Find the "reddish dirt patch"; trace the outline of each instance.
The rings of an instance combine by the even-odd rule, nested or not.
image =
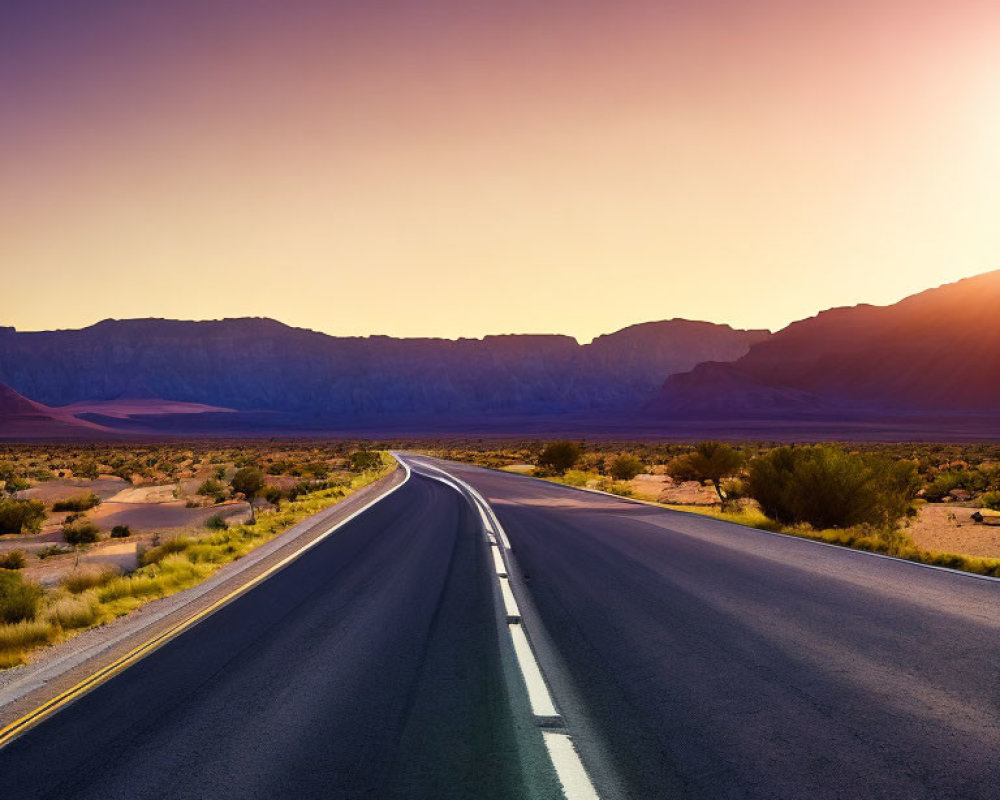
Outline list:
[[[972,556],[1000,558],[1000,525],[987,525],[974,523],[969,517],[978,509],[949,505],[930,504],[921,508],[916,519],[910,522],[907,531],[917,546],[923,549]]]

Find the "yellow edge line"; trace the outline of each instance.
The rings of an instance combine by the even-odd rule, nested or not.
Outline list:
[[[46,719],[60,709],[114,677],[142,658],[151,653],[206,617],[254,587],[319,543],[335,531],[404,485],[410,477],[410,468],[400,461],[405,471],[404,480],[350,515],[299,549],[204,609],[138,646],[129,652],[0,730],[0,748]]]

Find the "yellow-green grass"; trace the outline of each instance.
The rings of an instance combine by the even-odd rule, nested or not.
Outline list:
[[[0,625],[0,669],[25,663],[33,649],[67,638],[82,630],[103,624],[130,612],[152,600],[173,594],[200,583],[223,565],[239,558],[305,519],[391,472],[395,462],[384,453],[382,470],[353,477],[351,484],[317,491],[285,504],[280,510],[259,511],[255,525],[238,525],[200,537],[176,537],[140,554],[141,567],[126,576],[104,569],[82,569],[64,579],[60,586],[47,592],[43,599],[42,609],[35,620]]]
[[[969,556],[952,553],[924,550],[916,546],[903,529],[885,531],[865,526],[855,528],[815,530],[806,526],[785,526],[769,518],[757,509],[742,509],[731,512],[723,512],[715,507],[687,505],[657,504],[667,508],[706,516],[764,530],[816,540],[831,544],[893,556],[911,561],[994,577],[1000,577],[1000,559]]]

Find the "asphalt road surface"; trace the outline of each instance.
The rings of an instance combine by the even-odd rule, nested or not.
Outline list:
[[[1000,584],[761,532],[505,474],[437,462],[484,494],[506,530],[517,566],[511,576],[543,673],[603,800],[675,798],[1000,798]],[[288,567],[0,751],[0,797],[7,798],[470,798],[554,798],[560,795],[522,691],[510,682],[503,621],[477,512],[455,490],[415,473],[411,480]]]
[[[500,627],[491,576],[491,561],[478,518],[456,491],[417,474],[406,483],[289,566],[144,659],[0,750],[0,796],[5,800],[28,798],[151,798],[503,798],[558,797],[559,791],[539,735],[501,675]]]
[[[534,605],[526,624],[543,625],[555,656],[541,660],[571,727],[590,727],[590,741],[603,743],[629,798],[935,798],[1000,798],[1000,583],[763,532],[505,474],[437,462],[487,497],[505,529]],[[586,763],[588,737],[578,736]]]

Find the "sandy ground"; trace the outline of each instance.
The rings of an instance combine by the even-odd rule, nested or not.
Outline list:
[[[103,500],[107,500],[119,493],[124,489],[130,488],[130,484],[120,478],[107,476],[92,481],[84,480],[54,479],[17,493],[18,499],[35,499],[50,504],[55,501],[67,499],[71,497],[89,492],[93,492]]]
[[[1000,558],[1000,525],[975,524],[970,518],[971,514],[978,509],[949,505],[929,504],[921,508],[916,519],[911,521],[907,531],[917,546],[929,550],[973,556]],[[984,515],[995,513],[981,510]]]
[[[106,499],[106,502],[119,503],[161,503],[174,500],[176,485],[169,485],[146,486],[123,489],[111,497]]]
[[[638,476],[629,484],[635,497],[666,503],[685,505],[712,505],[718,503],[718,498],[712,486],[703,486],[697,482],[693,481],[678,484],[665,475],[643,474]]]
[[[103,503],[86,512],[86,517],[98,526],[105,538],[79,553],[79,564],[114,564],[125,572],[136,568],[138,547],[151,547],[158,536],[160,540],[180,535],[198,536],[210,533],[204,524],[211,516],[220,515],[230,524],[238,524],[249,519],[249,508],[246,502],[234,501],[188,509],[185,500],[175,498],[175,484],[134,487],[119,478],[102,478],[95,481],[53,480],[23,492],[22,496],[50,502],[90,491],[102,496]],[[52,586],[73,569],[78,559],[75,553],[39,559],[32,556],[43,547],[64,543],[61,526],[69,512],[50,513],[40,533],[28,536],[12,535],[0,536],[0,553],[19,549],[29,555],[28,566],[22,571],[27,579]],[[116,525],[128,525],[134,534],[127,539],[111,539],[108,534]],[[199,480],[182,481],[184,491],[193,491]]]

